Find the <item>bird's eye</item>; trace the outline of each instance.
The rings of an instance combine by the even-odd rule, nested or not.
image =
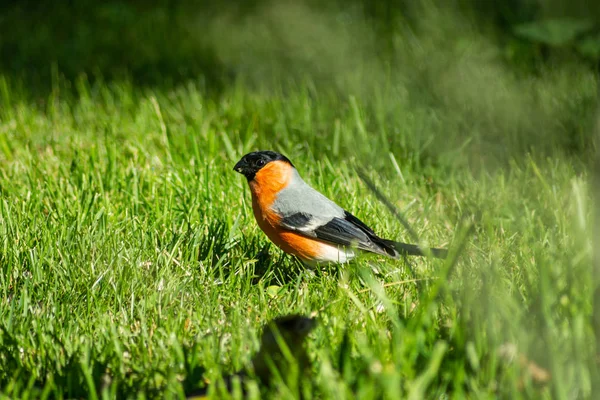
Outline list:
[[[265,160],[263,159],[258,159],[256,165],[257,163],[257,166],[261,167],[265,165]]]

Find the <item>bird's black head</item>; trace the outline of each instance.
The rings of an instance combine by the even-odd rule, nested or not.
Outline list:
[[[255,152],[252,152],[245,155],[237,162],[233,169],[237,172],[245,176],[249,181],[253,179],[258,171],[271,162],[276,161],[283,161],[293,166],[289,159],[283,155],[279,153],[271,151],[259,151]]]
[[[314,318],[301,315],[293,314],[276,318],[271,321],[280,331],[287,332],[293,332],[297,335],[306,336],[316,325],[316,321]]]
[[[275,335],[281,335],[286,342],[287,346],[300,346],[309,333],[316,327],[317,323],[316,319],[308,316],[293,314],[276,318],[267,323],[263,330],[261,341],[264,346],[277,346],[275,340]]]

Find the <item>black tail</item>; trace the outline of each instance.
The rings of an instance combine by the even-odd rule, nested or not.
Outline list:
[[[399,242],[396,242],[388,240],[384,240],[385,244],[391,247],[395,250],[401,255],[419,256],[423,256],[427,255],[423,249],[416,245]],[[448,249],[430,248],[429,250],[432,256],[437,258],[444,259],[447,257]]]

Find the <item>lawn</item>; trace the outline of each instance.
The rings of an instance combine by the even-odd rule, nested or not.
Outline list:
[[[394,58],[373,60],[364,26],[353,25],[352,32],[302,8],[294,10],[295,19],[274,7],[276,17],[289,20],[280,43],[259,45],[246,55],[247,38],[234,30],[215,56],[235,70],[235,76],[214,88],[205,78],[186,76],[162,84],[138,82],[132,71],[119,75],[63,72],[59,64],[48,62],[38,80],[6,70],[0,77],[0,390],[5,398],[176,398],[243,367],[257,349],[262,325],[274,317],[294,313],[317,316],[318,324],[307,340],[312,376],[299,389],[284,378],[276,380],[273,395],[324,398],[590,398],[598,375],[593,325],[592,204],[590,185],[597,84],[593,68],[569,55],[527,70],[504,60],[500,44],[456,15],[445,19],[432,10],[413,36],[392,41]],[[330,266],[309,270],[270,244],[254,221],[247,183],[232,167],[243,154],[258,149],[277,150],[290,158],[306,181],[371,226],[383,237],[412,242],[410,235],[355,172],[360,167],[411,224],[421,243],[450,249],[448,260],[420,258],[399,261],[369,255],[343,267]],[[315,36],[297,38],[309,19],[317,27]],[[318,63],[305,43],[317,43],[323,56]],[[272,50],[293,45],[296,51],[291,59]],[[251,18],[243,28],[261,37]],[[219,19],[212,30],[230,26]]]

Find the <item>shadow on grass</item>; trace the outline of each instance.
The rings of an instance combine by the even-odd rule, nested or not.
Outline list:
[[[292,257],[287,255],[269,243],[265,243],[259,235],[244,237],[240,239],[231,237],[230,228],[224,219],[215,219],[206,226],[197,249],[197,259],[201,264],[206,266],[223,279],[236,275],[248,276],[252,284],[257,284],[262,281],[265,286],[274,285],[280,286],[296,281],[302,273],[306,267],[299,261]]]
[[[0,41],[0,73],[23,79],[33,95],[43,97],[53,89],[62,77],[71,82],[81,74],[87,74],[89,79],[118,80],[125,78],[132,79],[135,85],[146,86],[172,86],[190,79],[201,78],[207,90],[219,90],[228,76],[224,66],[217,58],[212,45],[202,33],[201,26],[215,16],[215,6],[195,4],[187,2],[152,1],[147,3],[131,1],[116,1],[102,2],[85,0],[78,2],[60,3],[27,1],[1,6],[0,30],[4,32]]]

